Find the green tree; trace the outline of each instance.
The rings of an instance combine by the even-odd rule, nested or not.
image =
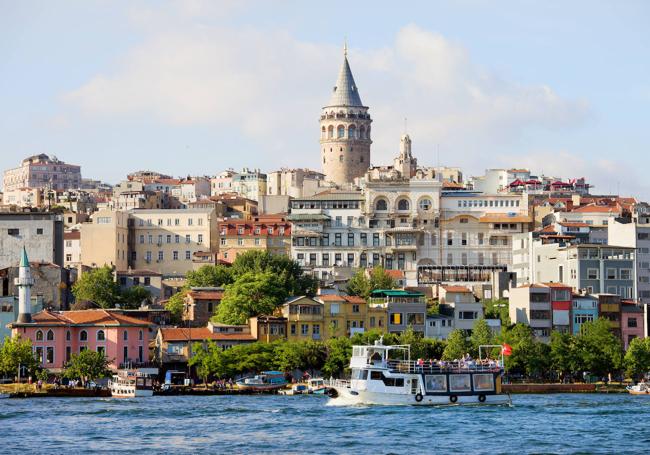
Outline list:
[[[245,324],[250,317],[266,314],[272,314],[274,310],[287,299],[287,290],[282,285],[282,281],[277,279],[277,275],[272,272],[267,271],[260,273],[249,272],[238,277],[236,281],[226,287],[223,298],[217,309],[215,318],[219,322],[227,324]]]
[[[318,283],[312,276],[304,274],[302,268],[299,263],[284,255],[273,254],[264,250],[251,250],[238,256],[233,263],[230,270],[233,282],[248,274],[261,274],[269,272],[275,274],[275,279],[285,291],[287,295],[294,296],[306,295],[311,296],[315,295]]]
[[[349,338],[343,337],[330,338],[325,342],[326,358],[322,370],[325,377],[337,377],[348,371],[350,361],[352,354],[352,344]]]
[[[383,267],[377,266],[379,267],[374,267],[368,276],[365,269],[359,269],[348,282],[347,289],[348,294],[360,296],[367,299],[374,290],[381,289],[394,289],[396,286],[396,282],[390,276]]]
[[[482,345],[488,345],[493,344],[494,337],[491,329],[487,323],[486,319],[480,318],[475,324],[472,330],[471,337],[470,335],[471,352],[474,357],[478,357],[479,353],[479,347]],[[485,355],[490,353],[485,351],[480,354]]]
[[[134,286],[129,288],[128,288],[121,292],[121,301],[124,306],[128,308],[138,308],[141,304],[150,300],[151,296],[151,292],[147,289],[142,286]]]
[[[194,271],[189,271],[186,275],[186,282],[189,287],[220,287],[233,283],[233,278],[230,268],[222,265],[205,265]]]
[[[557,372],[559,378],[563,379],[568,375],[575,371],[576,364],[576,354],[575,339],[571,334],[554,331],[551,334],[550,350],[551,356],[551,368]]]
[[[630,343],[624,358],[624,362],[626,370],[626,374],[631,378],[636,379],[642,376],[650,371],[650,338],[640,339],[642,338],[634,338]]]
[[[119,286],[114,280],[111,268],[107,266],[103,267],[83,273],[73,286],[72,291],[77,301],[82,301],[86,300],[94,302],[105,308],[112,308],[121,300],[121,294]]]
[[[532,330],[528,325],[520,323],[504,330],[498,338],[500,344],[508,343],[512,348],[512,355],[505,357],[506,368],[511,372],[518,372],[522,374],[526,374],[533,369],[528,365],[529,361],[536,353],[536,344]]]
[[[192,356],[189,361],[189,365],[195,368],[197,374],[203,381],[207,387],[209,377],[217,374],[218,370],[219,356],[221,349],[211,340],[206,343],[194,343],[192,350]]]
[[[34,374],[38,369],[38,362],[33,353],[32,344],[30,339],[23,339],[19,336],[11,338],[6,336],[3,344],[0,348],[0,373],[9,376],[17,376],[19,364],[26,369],[28,374]]]
[[[102,352],[91,351],[86,349],[77,354],[72,354],[71,360],[65,366],[64,376],[73,379],[80,379],[84,385],[87,381],[95,380],[102,377],[106,377],[109,373],[108,367],[109,361]]]
[[[620,340],[611,332],[611,323],[606,319],[600,317],[597,321],[584,323],[581,327],[581,334],[576,338],[577,368],[583,371],[588,371],[599,376],[605,376],[622,368],[623,351]]]
[[[470,350],[471,346],[467,339],[465,331],[458,329],[454,329],[449,335],[447,339],[447,344],[443,352],[442,358],[446,360],[452,360],[461,359]]]
[[[509,300],[505,299],[500,299],[496,300],[485,300],[482,302],[485,309],[485,318],[492,319],[501,319],[501,327],[507,327],[511,325],[511,321],[509,315]]]
[[[275,363],[278,369],[285,372],[290,372],[302,368],[303,366],[302,346],[300,342],[286,341],[277,345],[274,352]]]
[[[187,289],[183,289],[178,292],[170,297],[165,305],[165,309],[170,311],[171,318],[174,323],[178,324],[182,321],[183,311],[184,313],[185,298],[189,290]]]

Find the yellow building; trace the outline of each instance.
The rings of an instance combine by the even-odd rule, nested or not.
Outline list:
[[[277,316],[282,316],[287,319],[287,340],[292,341],[323,340],[323,334],[324,322],[323,313],[324,304],[306,296],[300,296],[288,300],[278,309]]]
[[[82,224],[80,244],[81,254],[81,264],[92,268],[106,265],[113,266],[118,270],[126,270],[129,265],[129,234],[128,223],[129,217],[128,212],[121,211],[99,210],[93,214],[91,222]]]
[[[388,313],[386,308],[382,307],[369,306],[363,298],[357,296],[335,295],[321,295],[314,298],[323,304],[324,328],[324,339],[337,336],[345,336],[349,337],[355,333],[362,333],[368,330],[379,330],[386,333]]]

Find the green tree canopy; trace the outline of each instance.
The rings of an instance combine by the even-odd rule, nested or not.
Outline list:
[[[485,318],[492,319],[501,319],[501,327],[507,327],[511,325],[509,314],[509,301],[506,299],[499,299],[497,300],[486,300],[482,302],[485,309]]]
[[[186,282],[189,287],[221,287],[233,283],[233,275],[230,268],[222,265],[205,265],[194,271],[189,271],[186,275]]]
[[[345,337],[337,337],[329,339],[325,342],[326,356],[323,368],[323,374],[327,377],[338,377],[348,371],[350,361],[352,354],[352,344],[349,338]]]
[[[396,286],[396,282],[390,276],[383,267],[378,266],[373,268],[368,277],[365,269],[359,269],[348,282],[347,289],[348,294],[360,296],[367,299],[370,295],[372,291],[379,289],[394,289]]]
[[[120,286],[114,281],[112,269],[107,266],[103,267],[83,273],[73,286],[72,291],[77,301],[89,300],[98,304],[104,308],[113,308],[121,299]]]
[[[493,344],[494,337],[491,329],[487,323],[486,319],[480,318],[475,324],[470,337],[471,353],[476,359],[479,354],[479,347],[482,345],[488,345]],[[480,354],[484,355],[489,354],[488,352],[483,352]]]
[[[443,352],[442,358],[446,360],[454,360],[461,359],[471,348],[471,344],[467,340],[465,331],[460,329],[455,329],[448,335],[447,344]]]
[[[574,337],[570,334],[553,331],[551,334],[550,350],[551,354],[551,368],[556,371],[559,377],[563,378],[574,371],[577,363],[576,354],[576,342]]]
[[[184,304],[185,298],[189,290],[185,288],[174,294],[170,297],[165,305],[165,309],[170,311],[171,318],[174,323],[179,324],[182,320],[184,309]]]
[[[250,250],[243,254],[237,256],[230,269],[233,282],[250,273],[255,274],[260,274],[270,272],[275,275],[275,279],[285,290],[287,295],[294,296],[306,295],[311,296],[315,295],[318,282],[312,276],[304,274],[302,268],[297,262],[286,256],[275,254],[262,250]]]
[[[620,340],[611,332],[611,323],[606,319],[600,317],[597,321],[584,323],[581,328],[581,332],[580,336],[576,337],[577,364],[578,370],[587,371],[600,376],[604,376],[612,372],[619,370],[622,366],[623,352]]]
[[[266,314],[272,314],[275,309],[285,301],[288,295],[287,290],[283,285],[282,280],[278,280],[277,275],[269,271],[259,273],[249,272],[239,276],[235,282],[226,287],[223,298],[217,309],[215,318],[219,322],[226,324],[245,324],[250,317]]]
[[[627,375],[632,378],[638,378],[649,372],[650,372],[650,338],[634,338],[630,343],[624,358],[624,362]]]
[[[16,376],[18,373],[18,366],[20,365],[27,369],[28,374],[34,374],[38,369],[38,362],[34,355],[32,348],[32,344],[30,339],[23,339],[19,336],[15,337],[6,337],[3,344],[0,348],[0,373],[9,376]]]
[[[108,368],[109,361],[102,352],[91,351],[86,349],[77,354],[73,354],[70,360],[65,367],[64,376],[73,379],[80,379],[84,385],[86,381],[93,380],[110,375]]]
[[[120,299],[123,305],[128,308],[138,308],[141,304],[150,300],[151,296],[151,292],[142,286],[133,286],[122,291]]]

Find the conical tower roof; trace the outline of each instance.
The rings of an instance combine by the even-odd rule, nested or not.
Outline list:
[[[22,252],[21,256],[20,267],[29,267],[29,262],[27,254],[26,249],[24,246]]]
[[[347,57],[347,46],[344,49],[344,60],[338,76],[338,78],[331,97],[328,106],[350,106],[363,107],[357,87],[353,77]]]

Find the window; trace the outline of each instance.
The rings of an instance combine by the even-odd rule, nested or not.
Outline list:
[[[354,233],[348,233],[347,240],[348,247],[349,246],[354,246]]]
[[[627,327],[632,328],[636,328],[637,326],[637,319],[635,318],[629,317],[628,320]]]
[[[290,331],[291,335],[296,335],[296,324],[291,324]]]
[[[35,338],[36,338],[36,341],[43,341],[43,332],[41,330],[37,330]]]
[[[97,346],[97,352],[105,355],[105,347],[103,346]]]
[[[470,376],[469,374],[449,374],[449,384],[451,392],[462,392],[471,391],[471,387]]]
[[[380,242],[379,233],[373,233],[373,246],[379,246],[380,244]]]
[[[320,333],[320,324],[314,324],[312,330],[313,334],[315,335],[319,335]]]
[[[105,332],[102,330],[98,330],[97,333],[97,341],[105,341]]]
[[[123,332],[123,341],[128,341],[128,332],[129,331],[125,330]]]
[[[180,235],[175,235],[175,243],[178,243],[176,244],[180,243]]]
[[[588,268],[587,271],[587,279],[594,280],[600,279],[599,278],[599,269],[595,268]]]
[[[49,341],[53,341],[54,339],[54,334],[52,330],[48,330],[48,331],[46,335],[46,340]]]
[[[390,316],[390,323],[394,325],[401,325],[402,323],[403,317],[402,313],[391,313]]]
[[[376,201],[375,205],[375,209],[378,211],[386,211],[387,209],[387,204],[386,200],[382,199],[380,199]]]
[[[609,280],[613,280],[617,279],[617,269],[611,268],[607,268],[607,279]]]
[[[494,390],[494,383],[492,374],[473,374],[473,386],[475,391],[490,391]]]
[[[358,313],[360,312],[360,308],[359,304],[353,304],[352,307],[352,312],[354,313]]]
[[[452,232],[447,232],[447,246],[453,246],[453,236]]]
[[[54,347],[50,347],[52,346],[46,348],[46,356],[45,360],[47,364],[53,364],[54,362]]]
[[[87,332],[84,330],[83,329],[80,333],[79,337],[80,341],[87,341],[88,339]]]
[[[620,279],[623,280],[628,280],[632,279],[632,273],[631,269],[620,269]]]
[[[424,313],[408,313],[407,316],[407,320],[409,325],[419,325],[424,324]]]
[[[43,228],[37,228],[36,230],[36,234],[38,235],[42,235],[43,233]]]
[[[66,341],[71,341],[71,333],[68,329],[68,331],[66,331]]]
[[[123,363],[127,363],[128,361],[128,346],[124,346],[123,349]]]
[[[370,374],[370,380],[383,380],[383,376],[381,372],[379,371],[371,371]]]
[[[166,235],[166,243],[172,243],[172,236],[170,235]]]
[[[428,392],[447,392],[447,379],[446,375],[425,375],[425,387]]]
[[[173,260],[178,260],[179,258],[178,251],[173,251],[172,254]]]
[[[308,335],[309,333],[309,325],[307,324],[301,324],[301,335],[304,336]]]
[[[424,198],[419,201],[419,208],[424,211],[427,211],[431,209],[432,205],[432,204],[431,200],[427,198]]]
[[[477,312],[473,311],[460,311],[459,314],[459,319],[468,320],[478,319],[477,318]]]
[[[190,234],[188,234],[185,236],[185,240],[186,242],[184,243],[189,243],[191,242],[191,238]]]
[[[397,204],[397,210],[400,211],[406,211],[410,209],[410,204],[408,199],[400,199]]]

